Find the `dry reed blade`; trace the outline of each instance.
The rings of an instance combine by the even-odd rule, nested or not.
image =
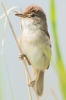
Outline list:
[[[2,2],[1,4],[4,10],[5,14],[7,18],[7,20],[9,24],[13,35],[17,45],[20,52],[21,54],[22,52],[22,51],[18,43],[14,30],[11,23],[6,11]],[[25,58],[23,59],[22,60],[24,64],[25,70],[27,74],[25,75],[29,78],[27,78],[27,84],[29,80],[30,82],[31,80],[31,79],[27,66]],[[39,99],[34,87],[33,86],[34,93],[35,91],[36,100],[40,100]],[[30,89],[28,89],[30,97],[29,95],[29,99],[32,100],[31,93],[30,94]]]

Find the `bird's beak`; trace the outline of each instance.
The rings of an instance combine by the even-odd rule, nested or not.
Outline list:
[[[24,18],[27,16],[23,14],[16,14],[14,15],[20,17]]]

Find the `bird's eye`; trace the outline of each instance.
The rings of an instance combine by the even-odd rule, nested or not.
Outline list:
[[[35,14],[32,14],[31,17],[35,17]]]

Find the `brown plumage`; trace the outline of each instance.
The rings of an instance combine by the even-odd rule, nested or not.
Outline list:
[[[51,60],[51,42],[50,42],[50,36],[48,32],[48,28],[47,28],[47,20],[46,20],[46,16],[43,10],[42,10],[42,8],[36,5],[32,5],[27,7],[24,12],[22,14],[15,14],[16,16],[22,17],[23,32],[22,32],[22,36],[19,36],[19,40],[18,41],[20,42],[19,45],[21,46],[21,49],[22,49],[23,53],[26,55],[32,66],[35,66],[31,68],[33,69],[33,74],[34,74],[35,84],[34,83],[35,91],[37,92],[38,96],[41,96],[43,92],[43,85],[44,85],[44,73],[46,68],[47,69],[50,64],[50,60]],[[21,40],[21,42],[19,40]]]

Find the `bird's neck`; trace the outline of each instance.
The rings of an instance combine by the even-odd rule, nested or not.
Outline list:
[[[37,32],[42,32],[40,31],[46,32],[47,30],[47,24],[42,21],[38,20],[40,21],[37,22],[32,19],[28,18],[23,18],[22,20],[22,24],[23,30],[26,30],[31,31],[36,33]]]

